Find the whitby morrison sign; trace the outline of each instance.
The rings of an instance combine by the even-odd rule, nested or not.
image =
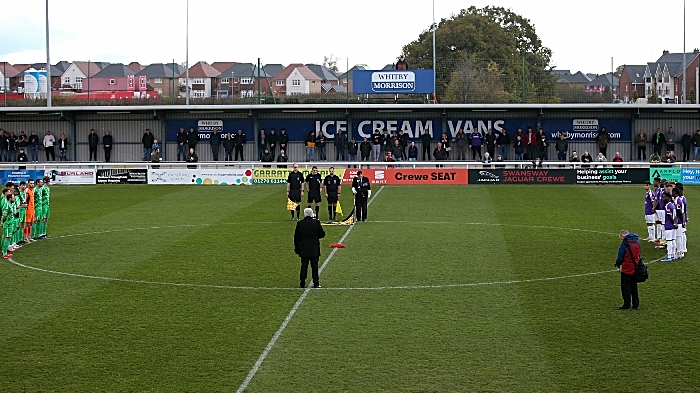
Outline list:
[[[353,70],[353,94],[425,94],[434,93],[434,74],[433,70],[393,70],[382,71],[360,70]]]

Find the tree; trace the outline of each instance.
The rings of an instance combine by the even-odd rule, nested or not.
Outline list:
[[[476,67],[470,58],[466,56],[455,68],[451,76],[446,92],[444,100],[445,103],[496,103],[509,102],[511,98],[509,93],[503,88],[502,74],[497,64],[492,62],[485,67]]]
[[[332,53],[331,52],[330,56],[324,56],[322,65],[327,68],[328,68],[336,72],[338,71],[338,67],[337,64],[339,60],[339,58]]]
[[[602,93],[603,103],[612,103],[613,97],[612,92],[610,88],[610,86],[605,86],[605,87]]]
[[[471,66],[482,70],[497,63],[503,84],[503,88],[508,94],[508,102],[520,102],[524,86],[527,93],[528,102],[557,102],[555,85],[556,79],[550,72],[551,49],[543,46],[529,20],[501,7],[487,7],[480,9],[471,7],[448,19],[442,19],[438,25],[436,33],[436,80],[437,96],[444,97],[452,76],[460,78],[463,73],[454,73],[455,69],[463,65],[464,59],[468,56],[471,60]],[[426,30],[419,35],[418,39],[404,46],[403,50],[411,67],[421,69],[432,69],[432,31]],[[523,59],[525,63],[525,78],[523,78]]]
[[[637,89],[633,90],[632,97],[632,102],[635,103],[636,103],[639,97],[638,96],[637,90],[635,90]]]
[[[660,101],[657,90],[653,87],[652,87],[650,96],[648,98],[647,103],[650,104],[658,104],[661,102]]]

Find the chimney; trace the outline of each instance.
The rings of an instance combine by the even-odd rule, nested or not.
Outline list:
[[[663,55],[668,55],[669,53],[669,51],[668,50],[664,50],[663,53]]]
[[[693,52],[693,53],[697,55],[698,54],[700,54],[700,49],[696,48],[695,48]]]

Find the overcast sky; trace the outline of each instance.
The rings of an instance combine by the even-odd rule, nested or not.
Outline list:
[[[394,62],[404,45],[418,38],[420,32],[429,28],[433,17],[433,0],[396,1],[360,0],[339,2],[312,0],[293,2],[277,0],[255,1],[191,0],[189,6],[189,62],[208,61],[256,62],[259,56],[263,63],[322,63],[324,56],[336,55],[340,71],[345,71],[346,65],[367,64],[372,70]],[[552,48],[555,68],[604,74],[611,69],[611,56],[616,67],[622,64],[644,64],[657,59],[665,48],[675,53],[683,51],[683,0],[656,1],[640,0],[568,2],[508,0],[490,1],[473,1],[435,0],[435,19],[447,18],[472,4],[480,8],[487,5],[503,6],[531,20],[544,45]],[[49,0],[51,62],[84,60],[147,64],[161,62],[184,62],[186,58],[186,0],[124,0],[104,3],[84,0]],[[32,63],[46,61],[45,36],[45,0],[25,0],[10,7],[4,6],[0,11],[0,60],[12,63]],[[686,49],[689,53],[700,44],[700,23],[696,23],[700,10],[700,1],[691,0],[686,3],[687,22]]]

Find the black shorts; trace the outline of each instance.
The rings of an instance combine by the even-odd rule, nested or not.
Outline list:
[[[293,202],[297,203],[301,203],[301,189],[290,189],[289,192],[289,199]]]
[[[338,195],[337,192],[328,192],[327,201],[330,205],[331,204],[337,203],[338,199]]]
[[[314,202],[319,203],[321,202],[321,196],[320,191],[309,191],[308,194],[307,202],[310,203]]]

